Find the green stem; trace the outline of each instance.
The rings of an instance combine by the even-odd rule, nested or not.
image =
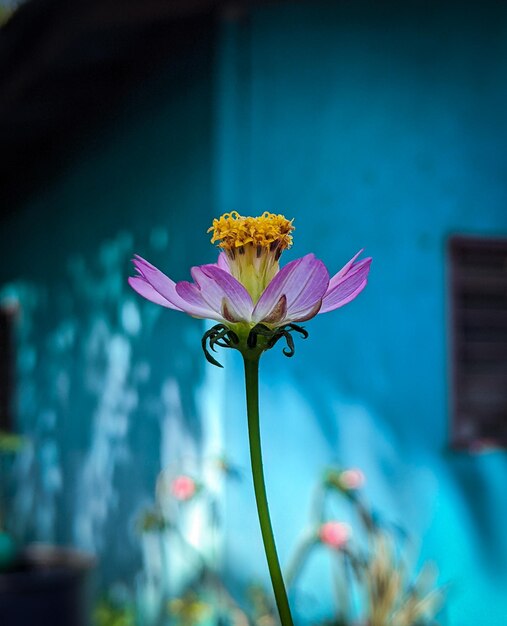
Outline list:
[[[260,434],[258,387],[258,373],[260,354],[252,354],[244,355],[247,410],[251,464],[257,508],[266,557],[276,602],[282,626],[293,626],[293,622],[276,549],[270,518],[264,480]]]

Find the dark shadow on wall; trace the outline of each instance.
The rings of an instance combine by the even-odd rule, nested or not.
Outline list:
[[[57,176],[59,171],[75,158],[75,151],[89,142],[91,137],[101,132],[115,119],[118,109],[138,85],[161,72],[181,74],[202,58],[203,47],[207,47],[207,55],[211,56],[210,42],[213,36],[215,2],[208,0],[166,2],[161,0],[146,2],[135,0],[111,0],[86,2],[53,0],[33,0],[24,3],[0,29],[0,134],[3,146],[0,162],[0,204],[6,215],[14,212],[42,183]]]

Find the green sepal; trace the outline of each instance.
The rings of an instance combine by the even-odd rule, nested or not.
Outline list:
[[[239,343],[239,337],[234,331],[223,324],[217,324],[207,331],[202,338],[201,343],[204,354],[209,363],[218,367],[223,368],[222,364],[213,357],[208,349],[208,343],[210,349],[216,353],[216,345],[226,348],[237,348]]]
[[[282,349],[284,356],[291,357],[295,354],[295,345],[293,335],[296,331],[305,340],[308,336],[308,332],[302,327],[293,323],[278,327],[272,328],[263,323],[257,324],[247,332],[236,332],[224,324],[219,323],[214,326],[203,335],[201,343],[203,351],[208,362],[218,367],[224,367],[210,352],[216,352],[216,347],[229,348],[234,348],[240,351],[244,356],[249,353],[255,353],[259,354],[274,347],[281,338],[285,339],[287,345]]]

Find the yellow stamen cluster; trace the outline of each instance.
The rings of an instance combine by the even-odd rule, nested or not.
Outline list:
[[[292,237],[290,233],[295,229],[291,220],[287,220],[284,216],[266,212],[258,217],[245,217],[234,211],[226,213],[214,221],[208,232],[213,231],[212,244],[220,240],[219,247],[234,254],[235,249],[251,244],[259,249],[266,248],[272,250],[277,249],[280,253],[292,245]]]

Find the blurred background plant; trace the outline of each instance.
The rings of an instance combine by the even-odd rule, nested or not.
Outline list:
[[[287,578],[297,599],[297,582],[314,550],[324,547],[329,551],[332,561],[335,592],[335,614],[324,623],[340,626],[362,625],[367,626],[414,626],[436,624],[436,616],[444,602],[444,590],[435,587],[436,569],[433,565],[424,564],[419,574],[414,574],[409,562],[410,547],[405,533],[399,526],[381,516],[370,507],[361,490],[365,483],[365,477],[359,469],[328,468],[324,473],[315,490],[308,529],[303,533],[287,572]],[[336,514],[331,512],[333,501],[337,496],[351,511],[344,511],[347,519],[353,520],[353,525],[336,519]]]
[[[0,431],[0,572],[10,567],[15,560],[18,553],[18,549],[14,534],[10,528],[8,523],[5,503],[7,487],[7,465],[11,460],[13,455],[21,449],[23,445],[23,438],[15,434]]]
[[[436,586],[437,570],[433,564],[424,563],[418,573],[411,563],[412,545],[402,528],[375,512],[362,493],[366,478],[358,468],[342,469],[333,467],[325,470],[315,486],[307,528],[303,530],[290,558],[285,576],[293,607],[301,606],[299,582],[315,552],[325,549],[331,558],[335,604],[333,613],[319,623],[323,626],[436,626],[438,613],[444,602],[444,589]],[[95,612],[95,626],[201,626],[214,624],[224,626],[277,626],[278,619],[270,592],[261,584],[252,580],[240,594],[231,592],[217,568],[216,545],[202,549],[192,538],[193,516],[204,517],[211,522],[206,531],[214,539],[220,536],[215,494],[205,481],[176,468],[162,470],[158,477],[154,505],[141,511],[135,527],[143,544],[144,567],[133,593],[113,591],[99,600]],[[227,478],[239,479],[242,473],[223,458],[213,462]],[[170,576],[172,567],[182,572],[181,562],[186,562],[186,576]]]

